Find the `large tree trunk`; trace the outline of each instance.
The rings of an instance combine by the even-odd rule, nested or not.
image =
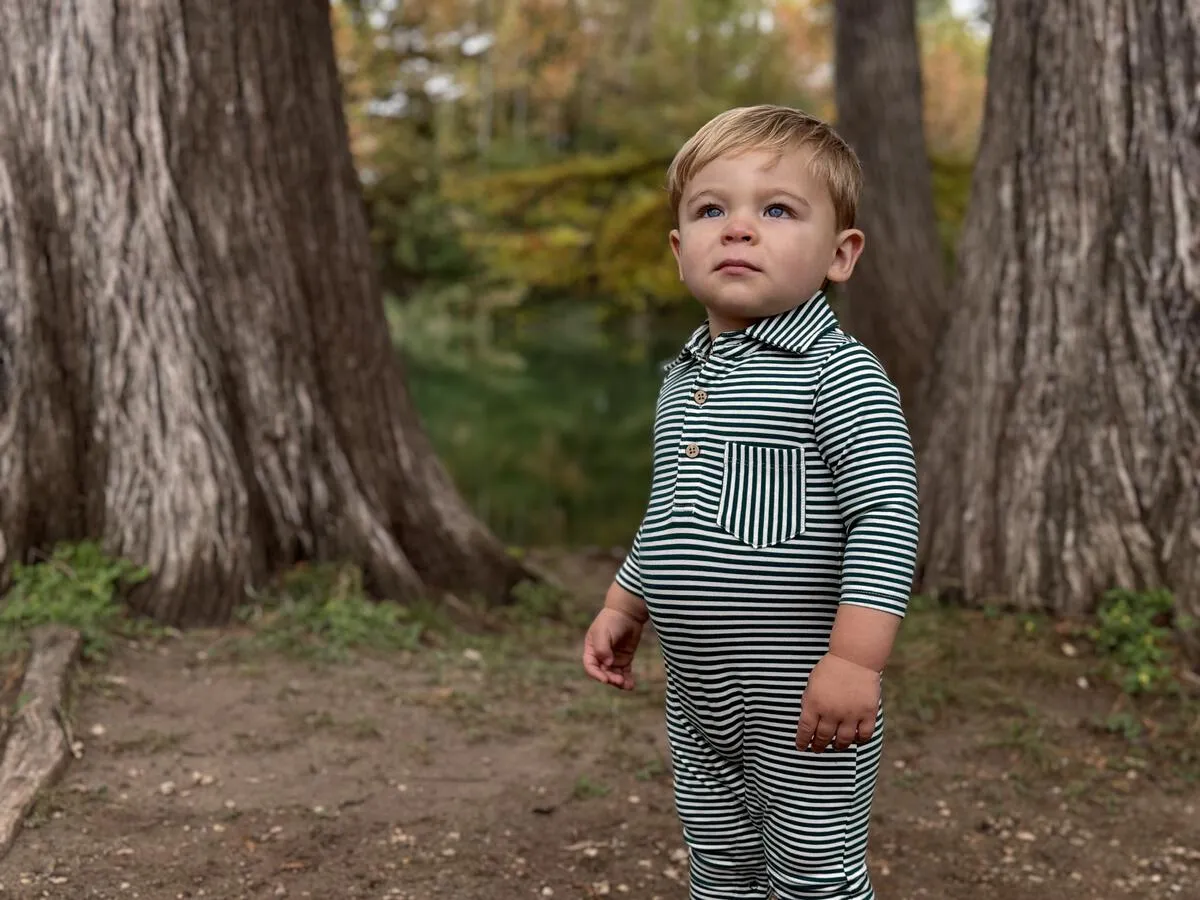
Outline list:
[[[343,557],[361,563],[376,590],[400,600],[443,589],[500,598],[523,572],[466,509],[422,433],[391,344],[372,264],[363,207],[348,147],[326,0],[160,0],[131,4],[110,0],[62,0],[52,3],[6,3],[0,11],[0,128],[0,561],[5,566],[57,541],[101,536],[109,550],[146,564],[155,576],[134,604],[166,623],[225,621],[244,588],[294,560]]]
[[[923,128],[923,96],[914,0],[838,0],[835,4],[837,129],[855,149],[864,166],[865,184],[858,222],[866,235],[866,250],[845,290],[847,301],[844,317],[848,330],[876,353],[900,391],[911,423],[916,423],[923,383],[948,317],[944,267],[933,202],[932,177]]]
[[[924,585],[965,591],[971,601],[1001,598],[1019,606],[1072,615],[1089,611],[1106,588],[1169,587],[1193,614],[1200,613],[1200,207],[1200,6],[1193,0],[999,0],[995,23],[983,136],[963,242],[959,304],[940,365],[935,430],[923,460]]]

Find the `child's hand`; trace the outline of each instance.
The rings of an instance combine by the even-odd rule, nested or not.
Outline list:
[[[864,744],[874,733],[880,696],[880,675],[876,671],[827,653],[812,670],[803,698],[796,739],[796,747],[802,751],[810,748],[818,754],[831,745],[835,750],[844,750],[857,741]]]
[[[634,690],[632,663],[642,632],[643,624],[629,614],[606,606],[597,615],[586,634],[583,655],[583,665],[588,675],[597,681],[626,690]]]

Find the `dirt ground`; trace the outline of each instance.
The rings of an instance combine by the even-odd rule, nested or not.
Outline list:
[[[447,635],[425,650],[330,664],[259,652],[236,631],[194,633],[122,647],[107,665],[83,671],[71,715],[82,752],[32,815],[12,852],[0,862],[0,898],[391,898],[395,900],[626,897],[649,900],[685,899],[687,862],[673,812],[661,708],[662,670],[651,645],[644,647],[638,692],[624,695],[586,681],[578,664],[579,627],[527,622],[504,633]],[[888,685],[891,722],[872,835],[871,866],[879,899],[1200,898],[1200,797],[1195,714],[1180,720],[1125,708],[1095,682],[1093,662],[1052,633],[1005,619],[933,609],[911,613]],[[616,564],[611,559],[575,557],[553,561],[588,609],[596,604]]]

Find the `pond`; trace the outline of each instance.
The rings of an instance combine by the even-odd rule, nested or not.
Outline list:
[[[539,316],[537,324],[500,330],[447,323],[432,329],[428,321],[395,329],[406,363],[410,388],[433,444],[470,506],[505,541],[513,545],[628,546],[649,497],[653,414],[664,363],[673,358],[699,319],[693,318],[638,334],[631,327],[605,326],[593,309]]]

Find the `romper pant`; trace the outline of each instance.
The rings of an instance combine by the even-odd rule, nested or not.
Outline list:
[[[803,661],[789,654],[752,661],[725,658],[723,664],[695,666],[679,659],[681,647],[670,639],[662,640],[668,675],[666,709],[667,729],[672,755],[676,804],[690,856],[690,900],[875,900],[866,865],[868,823],[883,741],[882,703],[874,735],[867,744],[819,753],[797,750],[794,740],[806,678],[818,656]],[[743,637],[753,650],[753,636]]]

